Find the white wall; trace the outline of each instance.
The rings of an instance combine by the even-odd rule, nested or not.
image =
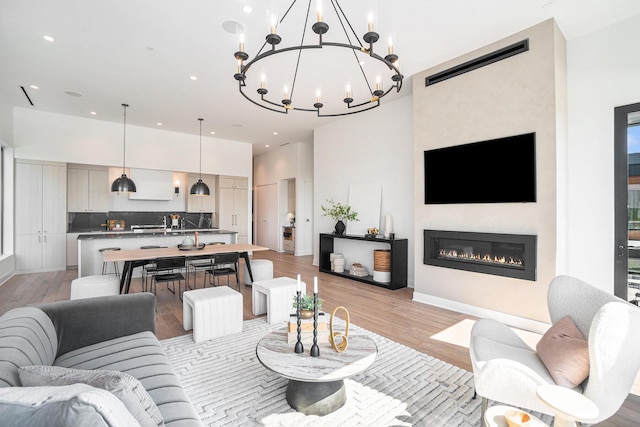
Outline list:
[[[318,127],[314,132],[314,255],[314,265],[318,265],[319,253],[319,233],[332,233],[335,223],[331,218],[322,216],[321,205],[326,205],[326,199],[333,199],[337,202],[348,203],[350,183],[382,182],[381,219],[380,230],[384,230],[384,217],[389,212],[393,218],[393,226],[396,238],[409,238],[408,282],[413,287],[413,258],[413,235],[414,227],[413,204],[414,185],[413,174],[413,140],[412,136],[413,120],[412,96],[408,95],[391,102],[383,99],[381,107]],[[347,266],[356,261],[367,264],[365,260],[373,256],[371,251],[359,253],[355,245],[350,251],[350,259],[345,255]]]
[[[14,108],[14,144],[15,158],[111,166],[123,166],[123,124],[69,116],[21,108]],[[137,126],[127,125],[126,132],[126,166],[131,168],[152,169],[197,173],[199,169],[199,136]],[[202,173],[248,177],[251,185],[252,169],[252,144],[239,142],[202,136]]]
[[[569,41],[567,63],[568,74],[569,148],[568,192],[567,251],[569,255],[567,273],[581,278],[613,294],[615,248],[614,229],[614,107],[640,102],[640,57],[633,47],[640,38],[640,14],[632,18],[578,38]]]

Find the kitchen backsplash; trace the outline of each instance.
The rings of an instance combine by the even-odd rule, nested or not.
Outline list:
[[[163,225],[163,217],[167,217],[167,226],[171,227],[171,215],[180,215],[179,224],[184,220],[185,229],[203,229],[218,228],[214,225],[212,213],[161,212],[111,212],[107,213],[68,213],[68,232],[107,231],[108,220],[117,220],[124,221],[125,225],[124,230],[130,230],[131,225]]]

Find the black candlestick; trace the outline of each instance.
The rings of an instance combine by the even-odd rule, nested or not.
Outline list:
[[[301,293],[298,289],[297,294],[297,307],[296,311],[297,317],[297,341],[294,349],[295,353],[302,353],[304,350],[301,340]]]
[[[318,294],[314,292],[314,306],[313,329],[313,344],[310,351],[310,356],[315,357],[319,357],[320,354],[319,347],[317,344],[317,336],[318,314]]]

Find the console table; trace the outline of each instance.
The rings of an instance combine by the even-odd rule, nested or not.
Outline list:
[[[392,289],[396,289],[407,287],[408,249],[408,239],[389,239],[380,237],[372,238],[368,238],[364,236],[350,235],[320,234],[320,248],[319,271],[325,273],[347,278],[365,283],[387,288]],[[388,244],[391,252],[391,279],[389,283],[383,283],[374,281],[372,275],[362,277],[351,275],[347,269],[342,273],[331,271],[330,262],[330,254],[334,252],[334,239],[344,239],[374,243],[384,243]]]

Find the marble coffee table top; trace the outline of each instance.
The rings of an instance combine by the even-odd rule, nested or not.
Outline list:
[[[298,381],[311,382],[321,382],[338,381],[366,370],[374,361],[377,355],[377,347],[374,341],[366,335],[349,335],[348,340],[348,347],[345,352],[339,353],[334,350],[326,339],[317,341],[321,352],[319,357],[310,357],[309,352],[312,344],[305,345],[303,353],[295,354],[293,344],[288,344],[286,328],[269,333],[260,340],[256,347],[256,354],[261,363],[268,369],[286,378]]]

